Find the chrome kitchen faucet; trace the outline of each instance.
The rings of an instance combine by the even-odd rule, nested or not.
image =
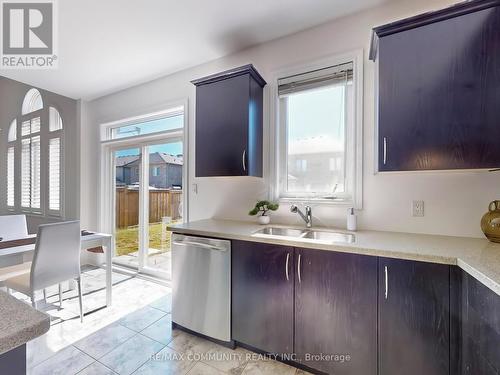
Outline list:
[[[309,206],[305,206],[305,214],[299,209],[297,205],[293,204],[292,204],[289,210],[293,213],[298,213],[301,218],[305,221],[307,229],[312,227],[312,208]]]

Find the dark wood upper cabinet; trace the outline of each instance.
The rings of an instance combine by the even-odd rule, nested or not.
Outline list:
[[[196,151],[195,160],[197,177],[234,176],[251,176],[262,177],[263,149],[262,145],[263,129],[263,88],[266,83],[252,65],[247,65],[207,77],[192,81],[196,86]]]
[[[293,349],[293,312],[294,290],[294,272],[293,263],[294,249],[290,247],[239,241],[232,241],[232,339],[238,342],[266,352],[279,354],[292,353]]]
[[[492,168],[500,166],[500,1],[496,0],[462,2],[452,7],[403,20],[374,29],[371,56],[376,61],[378,82],[378,171],[403,171]]]
[[[379,334],[379,374],[388,375],[450,375],[450,266],[438,264],[392,259],[379,258],[379,322],[378,326]]]
[[[377,257],[332,252],[323,250],[295,249],[296,266],[295,279],[295,352],[299,361],[306,366],[326,373],[340,375],[352,375],[356,374],[377,375]],[[327,360],[321,359],[321,355],[338,355]],[[306,357],[307,353],[313,356]]]

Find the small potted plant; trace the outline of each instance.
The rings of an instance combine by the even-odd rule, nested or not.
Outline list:
[[[254,216],[260,213],[260,215],[258,218],[258,223],[264,225],[269,224],[271,218],[267,215],[269,211],[275,211],[279,208],[279,204],[270,202],[265,200],[256,203],[255,207],[250,211],[249,210],[249,215]]]

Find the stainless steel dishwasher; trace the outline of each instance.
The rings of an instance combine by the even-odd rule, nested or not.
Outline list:
[[[231,342],[231,241],[182,235],[178,234],[172,234],[172,285],[173,289],[172,312],[172,321],[176,324],[193,331],[215,339],[227,342]]]

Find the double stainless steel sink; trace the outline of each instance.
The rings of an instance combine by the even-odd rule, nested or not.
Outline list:
[[[306,229],[302,229],[282,227],[266,227],[255,232],[252,236],[296,240],[309,242],[328,243],[355,243],[355,234],[322,230]]]

